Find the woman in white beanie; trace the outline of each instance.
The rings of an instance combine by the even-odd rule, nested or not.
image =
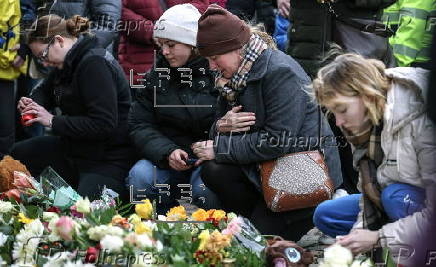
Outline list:
[[[217,201],[213,193],[204,186],[200,176],[200,167],[194,166],[195,160],[191,147],[192,143],[206,139],[214,118],[216,100],[218,93],[214,87],[214,78],[209,69],[208,61],[199,55],[196,48],[197,22],[200,14],[196,8],[190,4],[175,5],[166,11],[156,23],[153,36],[161,48],[158,54],[154,68],[145,76],[145,88],[138,90],[136,98],[129,115],[130,137],[141,158],[130,171],[127,182],[133,195],[133,200],[138,200],[143,198],[156,199],[159,214],[178,204],[175,199],[184,199],[191,200],[198,206],[206,208],[217,208]]]

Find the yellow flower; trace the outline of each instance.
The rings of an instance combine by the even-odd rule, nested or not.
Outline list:
[[[226,247],[230,246],[231,237],[227,235],[223,235],[222,233],[217,230],[213,230],[215,231],[209,236],[208,241],[206,245],[206,249],[207,251],[218,252],[222,249]]]
[[[167,212],[167,220],[170,221],[176,221],[185,220],[187,217],[185,208],[182,206],[179,206],[171,208],[169,212]]]
[[[133,214],[129,216],[129,222],[133,224],[136,224],[141,222],[141,218],[136,214]]]
[[[199,209],[192,214],[192,218],[196,221],[206,221],[208,217],[208,216],[207,212],[203,209]]]
[[[145,234],[151,235],[152,233],[152,229],[145,224],[146,223],[141,222],[140,223],[136,223],[134,226],[135,232],[137,234],[142,234],[147,233]]]
[[[222,210],[211,209],[207,211],[208,217],[211,218],[212,218],[218,221],[222,219],[226,216],[226,212]]]
[[[226,213],[226,212],[222,210],[215,210],[215,212],[213,212],[212,217],[213,219],[218,220],[218,221],[223,219],[224,217],[225,219]]]
[[[203,230],[198,237],[200,239],[200,243],[198,249],[199,250],[204,250],[205,247],[209,239],[209,230]]]
[[[211,218],[213,214],[216,210],[217,209],[211,209],[207,211],[208,218],[209,216]]]
[[[143,199],[145,200],[142,200],[143,204],[136,204],[135,206],[135,210],[136,214],[140,217],[144,219],[150,219],[152,215],[153,209],[151,202],[147,199]]]
[[[81,198],[75,203],[77,212],[83,213],[85,214],[90,212],[91,211],[90,206],[90,202],[87,196],[85,199]]]
[[[31,223],[34,219],[27,218],[23,213],[19,213],[18,215],[19,219],[19,222],[21,222],[25,224]]]

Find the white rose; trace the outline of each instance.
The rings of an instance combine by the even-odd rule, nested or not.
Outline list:
[[[159,221],[167,221],[167,220],[166,216],[162,215],[158,215],[158,217],[157,217]]]
[[[12,203],[11,203],[7,201],[1,201],[0,199],[0,213],[6,213],[10,212],[13,208],[13,207]]]
[[[116,236],[110,235],[106,235],[100,242],[102,249],[107,250],[110,252],[116,252],[120,251],[123,246],[124,243],[120,236]]]
[[[115,226],[109,226],[106,232],[106,234],[117,236],[122,236],[124,233],[123,229],[119,228],[121,227]]]
[[[71,257],[72,253],[70,252],[58,252],[53,255],[54,256],[48,257],[48,261],[42,266],[45,267],[63,267],[65,263],[65,261],[69,259]]]
[[[153,244],[151,239],[145,234],[141,234],[136,236],[136,242],[138,246],[138,247],[143,248],[152,247]]]
[[[86,197],[85,199],[81,198],[75,203],[77,212],[83,213],[85,214],[90,212],[90,202],[88,198]]]
[[[362,262],[361,260],[356,260],[352,263],[351,267],[372,267],[374,266],[371,261],[372,260],[368,259]]]
[[[352,254],[350,250],[341,246],[337,244],[335,244],[325,249],[324,254],[324,262],[332,266],[349,266],[352,262],[353,258]]]
[[[42,217],[43,221],[49,222],[53,219],[58,219],[59,217],[57,213],[55,212],[43,212],[43,216]]]
[[[87,233],[90,239],[95,241],[99,241],[105,236],[107,232],[108,226],[104,225],[99,225],[101,226],[98,226],[88,229]]]
[[[8,238],[8,236],[0,232],[0,247],[3,247],[6,242]],[[1,261],[0,263],[1,265]]]
[[[162,251],[163,247],[163,243],[162,245],[161,241],[158,240],[156,243],[156,248],[158,252]]]

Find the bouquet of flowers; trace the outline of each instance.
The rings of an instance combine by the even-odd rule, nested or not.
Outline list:
[[[20,198],[8,197],[4,194],[0,204],[0,266],[42,266],[46,267],[63,266],[165,266],[169,264],[176,266],[263,266],[265,262],[264,251],[266,242],[247,219],[219,210],[207,210],[199,209],[189,216],[183,206],[174,207],[165,216],[161,215],[154,219],[154,211],[152,203],[147,199],[136,205],[132,214],[127,214],[131,209],[131,204],[121,206],[116,200],[117,194],[109,189],[104,190],[100,199],[91,202],[86,198],[82,198],[50,169],[41,178],[41,184],[24,174],[17,174],[17,188]]]

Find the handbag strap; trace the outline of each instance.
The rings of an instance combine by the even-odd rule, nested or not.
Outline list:
[[[321,140],[322,132],[322,111],[320,106],[318,105],[317,104],[318,114],[318,139],[317,139],[319,143],[318,147],[318,151],[324,156],[325,156],[324,149],[320,146],[322,146],[322,138]]]
[[[329,12],[334,15],[335,19],[347,25],[357,29],[361,31],[375,34],[379,36],[387,38],[391,37],[394,33],[391,28],[384,24],[384,23],[374,20],[373,23],[364,23],[359,21],[342,15],[337,13],[330,2],[327,2]]]

